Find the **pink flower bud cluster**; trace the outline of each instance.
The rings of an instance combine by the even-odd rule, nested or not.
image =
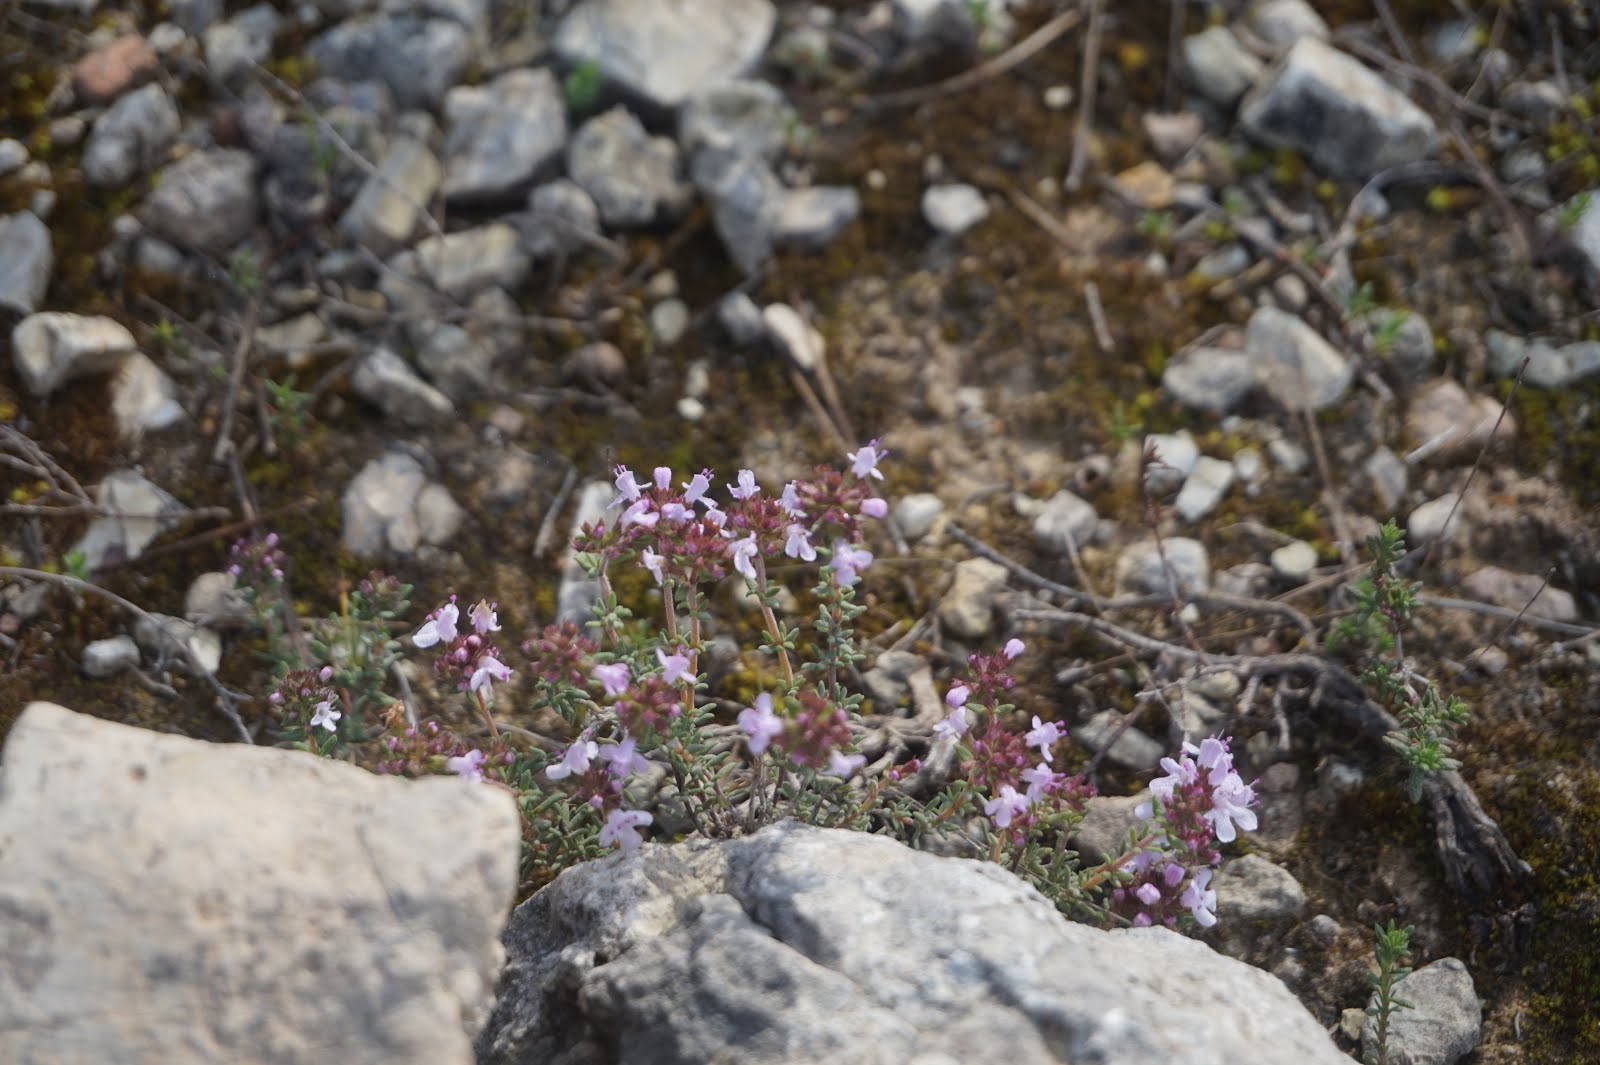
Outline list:
[[[851,586],[874,557],[860,545],[864,519],[882,519],[887,513],[887,502],[872,495],[871,479],[882,479],[876,463],[887,454],[876,440],[849,455],[850,473],[820,467],[809,480],[790,481],[776,496],[765,493],[750,470],[739,470],[736,482],[725,485],[729,501],[724,509],[712,496],[715,474],[708,468],[679,483],[670,467],[656,467],[649,482],[640,482],[632,469],[619,465],[613,471],[618,494],[610,506],[621,510],[613,522],[585,526],[575,541],[575,549],[611,560],[635,553],[659,586],[670,581],[691,586],[722,579],[731,570],[754,582],[759,579],[757,562],[781,556],[807,562],[817,560],[819,546],[832,545],[830,563],[840,586]]]
[[[414,777],[453,773],[465,780],[484,781],[488,773],[495,773],[514,762],[515,756],[509,751],[494,749],[487,752],[477,748],[469,749],[461,739],[434,720],[429,720],[417,726],[409,727],[401,734],[389,736],[384,742],[384,755],[375,763],[375,771],[381,774]]]
[[[335,690],[329,683],[333,675],[332,666],[324,666],[317,670],[305,669],[288,672],[268,697],[268,702],[277,709],[283,722],[301,727],[308,731],[321,728],[330,733],[336,730],[338,720],[342,717],[341,702]]]
[[[280,540],[277,533],[273,532],[263,536],[251,536],[237,540],[230,547],[230,562],[226,571],[236,579],[237,586],[248,594],[261,595],[282,585],[285,578],[286,556],[278,547]]]
[[[753,705],[740,712],[737,721],[752,754],[759,757],[771,750],[775,756],[785,756],[793,765],[848,778],[866,764],[863,756],[845,753],[852,740],[847,712],[813,692],[802,690],[778,709],[771,693],[760,693]]]
[[[528,659],[527,670],[534,676],[552,685],[566,684],[582,688],[588,679],[588,660],[599,650],[596,641],[584,634],[574,622],[566,622],[547,626],[523,642],[520,647]]]
[[[1236,772],[1226,738],[1211,736],[1197,746],[1185,741],[1179,759],[1163,758],[1160,764],[1167,774],[1151,782],[1152,800],[1141,804],[1135,811],[1140,820],[1160,819],[1167,847],[1147,850],[1136,856],[1133,867],[1134,879],[1113,892],[1113,907],[1133,917],[1135,924],[1163,923],[1172,926],[1184,910],[1205,928],[1215,924],[1215,892],[1209,888],[1211,868],[1222,860],[1216,844],[1234,841],[1240,828],[1249,832],[1257,827],[1255,791]],[[1186,878],[1188,868],[1196,871]]]
[[[944,700],[952,712],[934,728],[937,736],[966,743],[970,756],[960,764],[965,780],[989,797],[983,809],[996,829],[1006,834],[1013,844],[1023,844],[1044,816],[1068,810],[1078,811],[1095,790],[1081,775],[1073,776],[1052,770],[1053,747],[1063,736],[1059,723],[1032,717],[1032,728],[1021,736],[1002,722],[1002,712],[1008,708],[999,700],[1015,683],[1010,664],[1026,650],[1022,640],[1011,639],[1000,653],[975,653],[969,656],[967,675],[953,683]]]
[[[512,672],[501,660],[498,648],[484,637],[500,629],[495,605],[481,600],[469,610],[472,632],[464,632],[457,628],[460,615],[453,595],[449,602],[429,614],[425,623],[412,637],[412,642],[420,649],[442,644],[445,652],[434,663],[435,672],[442,676],[456,675],[459,689],[489,697],[493,682],[508,682]]]

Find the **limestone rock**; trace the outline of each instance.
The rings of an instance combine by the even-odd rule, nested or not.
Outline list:
[[[1043,503],[1033,520],[1033,535],[1040,547],[1059,557],[1065,557],[1085,546],[1095,534],[1099,519],[1092,505],[1069,491],[1062,490]]]
[[[167,528],[171,527],[186,508],[173,496],[136,472],[125,470],[111,473],[97,486],[95,497],[97,505],[112,513],[95,519],[74,549],[84,554],[86,567],[92,571],[110,563],[135,559]]]
[[[993,627],[993,610],[995,599],[1004,588],[1009,574],[1004,567],[987,559],[973,558],[957,564],[953,582],[938,606],[938,619],[945,628],[961,639],[974,640],[987,636]]]
[[[1336,404],[1344,395],[1353,377],[1354,367],[1344,356],[1297,316],[1272,307],[1260,307],[1251,317],[1246,329],[1246,351],[1255,370],[1257,383],[1288,409],[1320,411]]]
[[[678,143],[685,156],[691,158],[702,147],[726,150],[760,159],[771,164],[783,153],[798,117],[780,90],[767,82],[753,79],[714,84],[697,92],[683,105],[678,122]]]
[[[0,217],[0,308],[24,315],[32,314],[46,293],[53,264],[53,252],[49,228],[37,217],[28,211]]]
[[[387,415],[405,424],[416,426],[435,424],[452,416],[455,409],[451,399],[421,379],[401,357],[388,348],[378,348],[362,360],[351,377],[351,386],[355,392],[381,409]]]
[[[1479,1041],[1482,1010],[1470,973],[1459,959],[1447,957],[1417,969],[1396,982],[1395,994],[1413,1007],[1391,1014],[1388,1040],[1391,1059],[1409,1061],[1416,1065],[1452,1065],[1474,1049]],[[1376,1020],[1368,1017],[1361,1030],[1362,1049],[1370,1053],[1376,1046]]]
[[[1438,151],[1440,136],[1431,117],[1369,68],[1311,35],[1298,40],[1264,79],[1240,104],[1240,123],[1248,134],[1271,145],[1294,148],[1304,153],[1318,168],[1336,177],[1363,178],[1384,169],[1429,158]]]
[[[442,178],[442,170],[438,161],[423,143],[408,137],[400,137],[392,142],[376,172],[368,178],[340,222],[340,228],[354,240],[381,255],[388,255],[406,245],[414,235]]]
[[[619,105],[588,121],[576,132],[567,148],[568,176],[592,197],[604,222],[609,226],[640,227],[683,214],[692,200],[692,187],[681,178],[678,148],[670,138],[650,135],[636,116]]]
[[[449,131],[445,145],[444,195],[453,204],[478,204],[511,202],[527,195],[539,173],[558,157],[567,142],[566,105],[554,76],[548,69],[524,70],[510,71],[486,86],[452,88],[445,100],[445,113]]]
[[[406,14],[385,15],[343,20],[311,42],[308,51],[320,74],[348,82],[376,80],[386,83],[401,108],[425,108],[437,106],[449,90],[459,82],[466,71],[472,52],[471,33],[457,21]]]
[[[7,946],[6,993],[0,996],[0,1059],[20,1065],[103,1060],[135,1065],[271,1065],[334,1060],[351,1065],[409,1061],[467,1065],[504,954],[496,936],[516,884],[519,819],[508,793],[450,778],[414,781],[374,776],[346,764],[283,750],[206,743],[97,720],[44,702],[26,708],[7,738],[0,781],[0,938]]]
[[[155,188],[146,199],[142,219],[153,234],[176,245],[195,248],[212,255],[224,254],[250,234],[255,225],[260,204],[255,184],[256,162],[248,152],[232,149],[218,149],[193,153],[162,170]]]
[[[1230,108],[1257,83],[1265,69],[1261,61],[1243,47],[1227,26],[1213,26],[1202,32],[1186,37],[1182,44],[1183,67],[1188,80],[1202,95],[1222,107]]]
[[[419,460],[401,451],[392,451],[366,464],[346,488],[341,503],[343,526],[342,542],[346,550],[358,555],[373,556],[391,551],[405,556],[423,544],[444,544],[454,535],[466,515],[443,487],[429,481]]]
[[[778,243],[814,249],[824,247],[830,243],[860,215],[860,196],[852,186],[816,186],[786,191],[783,199],[775,236]]]
[[[1517,573],[1494,566],[1482,566],[1462,580],[1462,588],[1470,596],[1516,611],[1526,610],[1530,614],[1568,623],[1576,622],[1580,616],[1572,593],[1549,585],[1542,575],[1531,573]]]
[[[753,274],[770,256],[787,204],[787,194],[782,184],[766,163],[758,157],[740,154],[728,149],[703,148],[695,156],[692,169],[694,184],[711,204],[714,225],[730,258],[746,274]]]
[[[770,0],[583,0],[564,16],[553,39],[557,55],[566,67],[595,63],[604,80],[653,109],[673,111],[699,90],[743,77],[757,65],[776,26],[777,12]]]
[[[255,64],[263,63],[270,57],[275,37],[283,18],[269,3],[259,3],[222,22],[209,26],[203,36],[206,60],[214,75],[227,83],[249,73]]]
[[[989,209],[980,190],[968,184],[957,183],[930,186],[922,196],[921,207],[924,218],[933,229],[942,235],[952,237],[959,236],[987,218]]]
[[[1115,569],[1116,594],[1166,594],[1169,590],[1169,577],[1181,590],[1205,591],[1210,585],[1209,556],[1203,544],[1193,539],[1178,537],[1165,537],[1158,546],[1154,540],[1145,540],[1129,546],[1118,557]],[[1162,561],[1163,550],[1166,562]]]
[[[505,935],[509,961],[494,1014],[476,1044],[481,1065],[603,1059],[623,1065],[689,1065],[731,1059],[748,1065],[832,1061],[864,1065],[940,1065],[967,1061],[1038,1065],[1087,1060],[1109,1065],[1281,1060],[1313,1065],[1349,1063],[1278,979],[1162,928],[1104,931],[1068,922],[1031,888],[995,865],[914,852],[881,836],[811,828],[790,821],[735,841],[653,846],[571,869],[515,912]]]
[[[140,660],[139,647],[133,639],[125,634],[114,637],[92,641],[83,647],[82,668],[86,675],[97,678],[108,678],[138,664]]]
[[[120,362],[111,383],[111,409],[120,435],[125,438],[138,438],[144,433],[171,427],[185,416],[178,399],[176,383],[157,364],[141,352],[134,352]]]
[[[428,238],[418,243],[414,256],[401,256],[395,264],[401,271],[423,280],[452,299],[464,303],[490,288],[515,289],[525,278],[531,265],[516,228],[501,222],[494,222],[483,226]]]
[[[132,334],[116,320],[102,316],[89,316],[58,312],[43,312],[27,317],[13,329],[11,340],[14,366],[25,387],[35,396],[49,395],[71,379],[108,372],[137,348]]]
[[[1209,347],[1199,347],[1167,365],[1163,375],[1162,386],[1180,404],[1189,408],[1217,414],[1225,414],[1233,410],[1248,394],[1255,384],[1255,376],[1249,357],[1242,352]]]
[[[121,98],[95,122],[84,151],[82,169],[85,181],[96,187],[120,187],[159,165],[180,132],[180,117],[176,106],[161,84],[151,84]]]

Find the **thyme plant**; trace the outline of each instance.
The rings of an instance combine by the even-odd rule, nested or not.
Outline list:
[[[574,556],[600,590],[588,624],[550,623],[526,636],[516,669],[501,648],[498,604],[483,599],[466,608],[453,597],[429,613],[408,643],[431,653],[440,684],[460,691],[487,734],[473,739],[434,720],[412,724],[397,707],[382,713],[377,771],[412,776],[448,773],[513,792],[524,819],[524,881],[539,884],[573,863],[641,845],[649,835],[735,837],[781,819],[894,835],[915,844],[938,838],[1007,866],[1033,883],[1063,911],[1105,923],[1208,927],[1216,922],[1212,874],[1223,844],[1256,827],[1255,794],[1234,769],[1226,740],[1213,736],[1167,760],[1118,855],[1087,865],[1067,846],[1094,788],[1055,764],[1062,726],[1035,716],[1028,728],[1007,696],[1024,642],[1012,638],[1000,652],[972,654],[945,696],[946,718],[932,725],[924,758],[868,760],[860,747],[862,697],[849,684],[864,657],[856,643],[860,577],[874,562],[866,534],[889,508],[874,492],[885,453],[876,440],[847,455],[847,468],[822,467],[769,493],[744,469],[718,494],[709,469],[680,481],[664,466],[643,483],[627,467],[616,467],[612,515],[579,530]],[[404,609],[405,588],[373,579],[342,600],[340,614],[310,626],[308,642],[321,666],[288,672],[275,695],[290,741],[327,757],[362,739],[367,722],[388,701],[380,686],[401,645],[387,631]],[[712,597],[730,578],[742,584],[759,620],[754,645],[733,668],[743,699],[715,690],[707,665]],[[818,567],[809,595],[815,614],[806,627],[785,616],[786,589],[768,569],[779,562]],[[619,594],[614,579],[623,567],[639,567],[659,589],[660,616],[643,618]],[[507,721],[498,708],[516,673],[524,674],[520,719],[558,720],[560,737],[544,737]]]
[[[1384,742],[1399,754],[1409,768],[1408,792],[1412,802],[1420,801],[1423,784],[1430,774],[1457,769],[1461,763],[1451,756],[1455,734],[1470,716],[1464,701],[1442,692],[1435,683],[1408,666],[1404,651],[1404,637],[1415,611],[1420,584],[1402,580],[1395,568],[1405,554],[1404,536],[1392,518],[1366,543],[1373,560],[1368,574],[1350,586],[1357,606],[1353,615],[1340,619],[1330,630],[1328,641],[1331,650],[1353,644],[1374,656],[1360,677],[1370,690],[1399,717],[1402,726],[1386,735]]]

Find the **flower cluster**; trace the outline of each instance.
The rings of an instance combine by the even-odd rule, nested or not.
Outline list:
[[[255,535],[237,540],[230,546],[227,573],[233,577],[237,591],[254,613],[257,623],[268,626],[275,623],[280,593],[285,581],[286,557],[279,547],[280,540],[277,533],[269,532],[265,536]]]
[[[1227,739],[1213,736],[1196,745],[1185,741],[1179,759],[1163,758],[1160,765],[1167,773],[1150,784],[1152,799],[1135,809],[1142,821],[1157,821],[1165,845],[1148,847],[1135,855],[1130,869],[1132,879],[1112,893],[1113,907],[1133,917],[1134,924],[1175,924],[1179,913],[1186,910],[1202,928],[1215,925],[1215,892],[1209,888],[1213,867],[1222,860],[1216,844],[1232,842],[1240,829],[1251,831],[1257,827],[1255,791],[1235,771]]]
[[[240,538],[230,546],[230,563],[226,571],[236,579],[241,586],[258,589],[282,583],[285,577],[284,568],[287,559],[278,547],[280,541],[277,533],[272,532],[263,537]]]
[[[866,764],[863,756],[845,752],[851,741],[848,714],[812,691],[800,691],[789,701],[784,715],[777,714],[773,695],[765,692],[758,695],[753,705],[741,711],[736,720],[751,753],[759,759],[768,752],[786,757],[792,765],[848,779]]]
[[[506,682],[513,672],[500,660],[498,648],[484,638],[500,628],[494,604],[481,600],[468,611],[473,631],[464,633],[457,628],[460,614],[453,595],[450,601],[428,615],[428,620],[412,637],[413,644],[421,649],[443,644],[446,652],[435,662],[435,671],[442,675],[452,673],[457,675],[459,689],[477,694],[482,702],[487,699],[493,682]]]
[[[730,569],[753,583],[765,582],[765,559],[781,555],[804,562],[816,561],[824,547],[836,582],[847,588],[874,559],[860,543],[864,519],[882,519],[887,513],[887,503],[872,494],[871,481],[883,478],[876,464],[888,454],[876,440],[849,454],[849,473],[820,466],[809,479],[789,481],[775,497],[764,492],[751,469],[739,469],[735,482],[726,484],[728,503],[721,506],[712,495],[716,474],[707,468],[678,483],[670,467],[656,467],[649,482],[640,482],[632,470],[619,464],[613,471],[617,495],[610,507],[621,511],[613,521],[585,527],[578,539],[578,550],[605,559],[622,559],[637,551],[640,561],[658,585],[676,584],[690,588],[725,577]]]
[[[373,767],[380,774],[418,777],[450,772],[464,780],[480,782],[486,780],[486,773],[511,766],[516,758],[508,751],[493,749],[487,753],[477,747],[469,748],[464,741],[436,721],[430,720],[390,736],[383,742],[384,753]]]
[[[1026,839],[1045,817],[1064,811],[1077,812],[1095,790],[1081,777],[1055,771],[1053,747],[1064,737],[1060,724],[1033,716],[1031,729],[1020,735],[1006,725],[1003,717],[1012,708],[1000,700],[1015,683],[1010,664],[1027,650],[1022,640],[1012,638],[1000,653],[975,653],[969,656],[967,675],[951,685],[944,700],[952,712],[934,728],[936,736],[952,742],[964,742],[967,755],[960,766],[967,783],[988,797],[982,808],[994,827],[1017,844]]]
[[[267,700],[277,709],[281,719],[291,735],[303,736],[310,747],[316,751],[316,730],[320,728],[329,734],[334,734],[343,715],[339,695],[329,683],[334,674],[331,666],[324,666],[319,670],[304,669],[287,672]]]

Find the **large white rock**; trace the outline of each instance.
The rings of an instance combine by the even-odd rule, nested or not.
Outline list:
[[[562,21],[553,40],[557,55],[568,67],[593,62],[605,80],[654,108],[673,111],[700,89],[742,77],[758,64],[776,24],[776,10],[770,0],[582,0]]]
[[[111,371],[125,357],[136,350],[136,343],[130,331],[114,319],[102,316],[89,316],[60,312],[42,312],[31,315],[16,326],[11,336],[14,366],[25,387],[35,396],[48,395],[71,379]]]
[[[514,803],[503,790],[449,778],[415,781],[373,776],[352,766],[289,751],[205,743],[102,721],[36,702],[17,719],[0,762],[0,920],[0,1059],[13,1065],[108,1061],[126,1065],[467,1063],[504,955],[497,937],[516,885],[519,829]]]
[[[735,841],[656,846],[572,868],[515,912],[505,935],[509,963],[494,1014],[477,1041],[480,1065],[597,1060],[629,1065],[738,1061],[744,1065],[836,1061],[860,1065],[946,1065],[961,1062],[1215,1065],[1219,1062],[1293,1062],[1297,1065],[1349,1065],[1321,1028],[1278,979],[1163,928],[1101,931],[1069,922],[1033,889],[996,865],[918,853],[881,836],[813,828],[790,822]]]

